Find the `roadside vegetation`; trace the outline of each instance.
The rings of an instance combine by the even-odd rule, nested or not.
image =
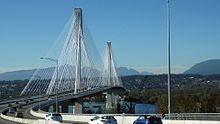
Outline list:
[[[211,113],[220,112],[219,107],[220,109],[220,75],[210,75],[206,76],[198,75],[172,75],[172,85],[171,89],[172,97],[171,95],[172,105],[172,113]],[[127,90],[127,92],[125,95],[124,100],[133,103],[141,103],[156,104],[158,107],[158,113],[167,113],[167,75],[151,75],[147,76],[139,75],[137,76],[130,76],[122,77],[122,79],[124,86]],[[15,80],[13,81],[0,81],[0,101],[4,99],[15,98],[19,97],[22,90],[25,86],[29,80]],[[131,104],[130,109],[131,107],[130,113],[133,113],[134,104]]]

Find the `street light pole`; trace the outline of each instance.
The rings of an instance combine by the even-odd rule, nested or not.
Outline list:
[[[170,0],[167,0],[167,58],[168,74],[168,112],[169,118],[170,120],[171,108],[171,64],[170,60],[171,48],[170,46],[171,42],[171,27],[170,22],[171,24],[170,19]]]
[[[52,61],[56,63],[56,73],[57,71],[56,75],[55,86],[55,91],[56,99],[55,97],[56,101],[56,107],[55,110],[57,114],[58,112],[58,98],[57,94],[58,96],[57,90],[58,92],[58,70],[59,72],[58,65],[58,59],[46,58],[42,57],[39,59],[42,59]],[[57,82],[56,83],[56,81],[57,81]]]

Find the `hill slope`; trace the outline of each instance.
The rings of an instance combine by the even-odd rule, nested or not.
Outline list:
[[[189,69],[184,72],[184,74],[198,74],[205,75],[216,74],[220,74],[220,59],[211,59],[213,60],[209,60],[201,62],[193,66]]]

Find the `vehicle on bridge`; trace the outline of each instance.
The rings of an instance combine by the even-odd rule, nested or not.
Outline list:
[[[105,115],[98,115],[100,116],[96,116],[92,119],[91,120],[91,121],[87,123],[91,124],[117,124],[117,120],[113,117],[115,116]]]
[[[59,113],[51,113],[47,114],[45,118],[46,120],[50,120],[62,122],[62,115]]]
[[[13,115],[16,111],[16,108],[15,107],[11,107],[8,109],[8,113],[13,113]]]
[[[140,115],[138,119],[133,122],[133,124],[162,124],[162,121],[160,117],[158,117],[150,115]]]
[[[23,113],[21,112],[15,112],[15,117],[19,118],[23,118]]]

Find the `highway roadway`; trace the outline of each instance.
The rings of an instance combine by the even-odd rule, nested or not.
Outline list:
[[[21,123],[11,122],[12,121],[5,120],[1,118],[0,119],[0,124],[19,124]]]
[[[9,121],[4,119],[0,117],[0,124],[20,124],[18,123]],[[1,111],[7,107],[6,105],[1,105],[0,107],[0,111]]]
[[[24,118],[29,119],[37,119],[35,120],[41,119],[45,119],[43,118],[39,118],[31,115],[30,112],[31,108],[34,106],[38,105],[38,103],[34,103],[34,100],[33,103],[31,103],[27,105],[24,105],[27,103],[23,102],[19,102],[19,104],[23,105],[21,109],[18,108],[17,111],[19,111],[23,113]],[[20,124],[18,123],[9,121],[4,119],[0,117],[0,124]],[[73,124],[87,124],[89,123],[79,122],[67,121],[63,121],[64,123]],[[0,111],[1,111],[9,106],[7,105],[9,104],[3,104],[5,105],[0,105]],[[7,114],[7,116],[13,116],[14,118],[14,114]],[[12,106],[16,106],[18,104],[13,103],[15,104],[12,104]]]

